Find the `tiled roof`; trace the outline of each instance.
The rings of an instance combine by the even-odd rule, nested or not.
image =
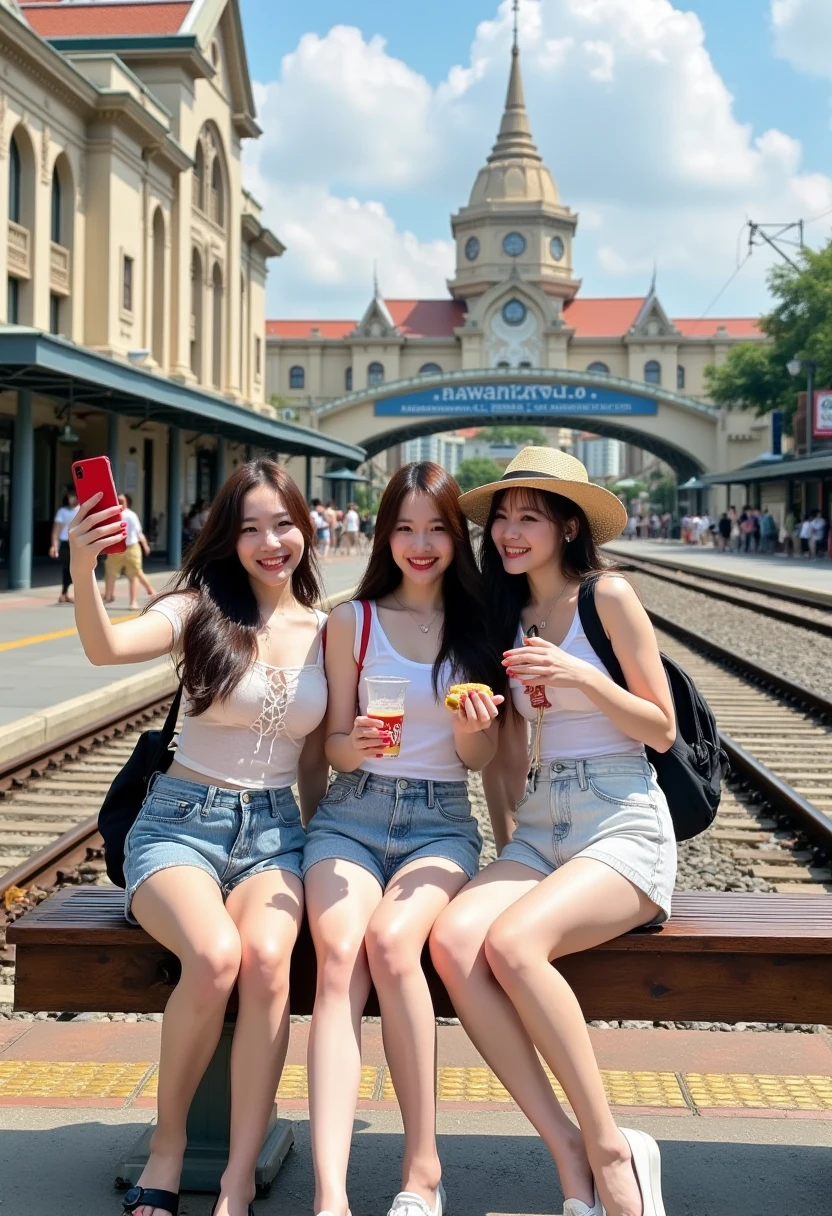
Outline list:
[[[62,0],[24,0],[20,7],[24,17],[37,34],[45,38],[74,37],[121,37],[177,34],[192,7],[192,0],[143,0],[137,3],[111,3],[106,0],[93,0],[87,3]]]
[[[632,328],[644,303],[643,297],[624,297],[618,298],[574,299],[564,305],[564,322],[579,338],[622,338]],[[452,337],[455,330],[464,323],[465,306],[456,300],[385,300],[386,305],[395,324],[406,338]],[[358,321],[284,320],[267,321],[267,336],[285,339],[299,339],[317,337],[328,339],[341,339],[353,333]],[[705,320],[685,319],[672,321],[684,337],[716,339],[718,327],[723,326],[731,339],[760,337],[759,323],[753,318],[711,318]],[[316,336],[311,333],[314,326],[320,331]]]

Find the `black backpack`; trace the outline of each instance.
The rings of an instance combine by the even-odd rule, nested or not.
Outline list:
[[[682,841],[700,834],[713,823],[721,797],[721,786],[729,767],[728,757],[721,745],[714,715],[687,672],[671,658],[661,654],[675,709],[677,736],[671,748],[663,754],[646,747],[648,759],[655,769],[658,782],[667,800],[677,840]],[[579,595],[579,614],[586,638],[615,682],[626,689],[627,684],[619,662],[600,621],[594,599],[597,576],[583,581]]]
[[[124,888],[126,884],[124,874],[124,853],[126,837],[138,816],[147,793],[148,784],[155,772],[166,772],[172,762],[173,754],[170,747],[175,731],[182,694],[181,683],[162,729],[142,732],[132,754],[111,785],[99,812],[98,829],[103,838],[106,869],[109,878],[116,886]]]

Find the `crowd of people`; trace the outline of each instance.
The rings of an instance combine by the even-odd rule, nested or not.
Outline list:
[[[317,497],[310,503],[310,518],[315,532],[317,552],[324,561],[333,556],[354,556],[360,553],[366,553],[371,549],[376,523],[376,513],[367,509],[361,510],[356,502],[350,502],[345,511],[338,508],[332,500],[325,504]]]
[[[236,987],[238,1008],[231,1058],[230,1148],[214,1216],[254,1216],[255,1168],[288,1047],[290,961],[305,910],[317,959],[317,989],[308,1043],[310,1130],[316,1216],[349,1216],[348,1168],[361,1075],[361,1021],[371,983],[379,999],[386,1056],[405,1128],[400,1186],[390,1216],[444,1216],[447,1206],[436,1128],[436,1028],[430,991],[421,961],[426,944],[468,1035],[542,1138],[560,1174],[568,1216],[663,1216],[659,1148],[648,1134],[615,1124],[582,1011],[564,973],[550,963],[669,917],[676,873],[676,843],[668,803],[644,747],[666,753],[676,737],[675,711],[652,626],[630,583],[608,568],[599,547],[624,531],[627,511],[612,493],[588,482],[584,465],[566,453],[535,447],[522,450],[499,480],[463,494],[450,474],[430,461],[406,465],[393,476],[381,499],[367,566],[353,600],[321,613],[319,562],[327,511],[312,511],[284,468],[264,458],[239,466],[223,484],[173,584],[138,617],[115,628],[102,608],[97,557],[124,528],[119,510],[85,502],[68,525],[77,629],[86,654],[95,665],[140,663],[172,654],[181,679],[184,717],[176,745],[153,775],[125,841],[101,824],[110,866],[123,867],[124,913],[180,959],[180,977],[163,1013],[157,1116],[145,1172],[122,1199],[134,1216],[176,1216],[190,1104],[221,1034],[228,999]],[[481,835],[469,801],[468,776],[480,770],[499,858],[480,869]],[[621,683],[612,677],[586,634],[594,619],[621,667]],[[547,1067],[564,1088],[574,1118],[559,1104]],[[356,525],[347,508],[343,535],[362,536]],[[470,523],[481,529],[478,556],[472,546]],[[391,683],[399,686],[399,712],[392,712]]]
[[[139,611],[138,593],[140,585],[148,596],[153,596],[154,590],[143,569],[143,556],[149,556],[151,550],[140,519],[132,507],[131,494],[119,493],[118,501],[125,530],[126,548],[124,552],[106,554],[104,561],[105,581],[104,604],[115,603],[115,591],[118,578],[125,574],[128,580],[128,610]],[[73,604],[73,597],[70,593],[72,578],[70,562],[69,527],[79,511],[78,497],[73,487],[67,490],[54,518],[48,556],[62,563],[62,585],[58,603]]]
[[[820,508],[807,512],[801,520],[793,511],[787,512],[781,524],[768,507],[758,508],[745,504],[740,512],[732,505],[714,521],[706,514],[685,514],[681,521],[681,538],[684,543],[695,545],[713,545],[717,551],[736,554],[745,553],[773,554],[780,550],[788,556],[800,555],[805,558],[820,558],[826,556],[831,538],[828,522]]]

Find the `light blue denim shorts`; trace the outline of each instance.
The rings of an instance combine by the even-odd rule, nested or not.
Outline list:
[[[323,860],[338,859],[354,862],[373,874],[384,890],[398,871],[414,860],[427,857],[441,857],[456,863],[470,879],[477,873],[482,842],[476,821],[472,816],[466,783],[386,778],[359,770],[336,775],[307,829],[303,860],[304,877],[312,866]]]
[[[519,862],[546,875],[578,856],[597,859],[623,875],[660,907],[662,913],[653,923],[669,918],[677,864],[676,842],[668,805],[647,758],[636,754],[615,754],[592,758],[555,760],[543,767],[535,790],[529,789],[516,809],[516,827],[512,839],[500,855],[500,859]]]
[[[249,877],[270,870],[285,870],[300,878],[305,836],[297,803],[290,788],[237,791],[188,781],[158,773],[151,779],[145,800],[125,843],[125,915],[130,922],[136,923],[129,910],[137,888],[154,873],[175,866],[198,867],[214,877],[224,896]]]

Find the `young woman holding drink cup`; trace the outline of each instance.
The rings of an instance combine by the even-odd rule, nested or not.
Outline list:
[[[318,984],[309,1044],[309,1091],[316,1213],[348,1216],[346,1176],[360,1076],[361,1018],[372,980],[379,998],[385,1051],[406,1128],[401,1190],[390,1209],[397,1216],[442,1216],[444,1198],[435,1134],[435,1018],[429,991],[421,966],[421,953],[435,919],[477,869],[481,842],[467,796],[467,769],[481,769],[496,754],[496,730],[490,729],[503,699],[488,692],[463,695],[454,711],[445,706],[446,692],[458,680],[501,683],[500,655],[481,624],[484,589],[472,553],[467,525],[457,505],[458,485],[440,466],[424,461],[397,471],[382,497],[371,558],[355,601],[338,606],[329,617],[326,658],[329,693],[326,752],[336,775],[308,828],[304,859],[307,910],[318,959]]]

